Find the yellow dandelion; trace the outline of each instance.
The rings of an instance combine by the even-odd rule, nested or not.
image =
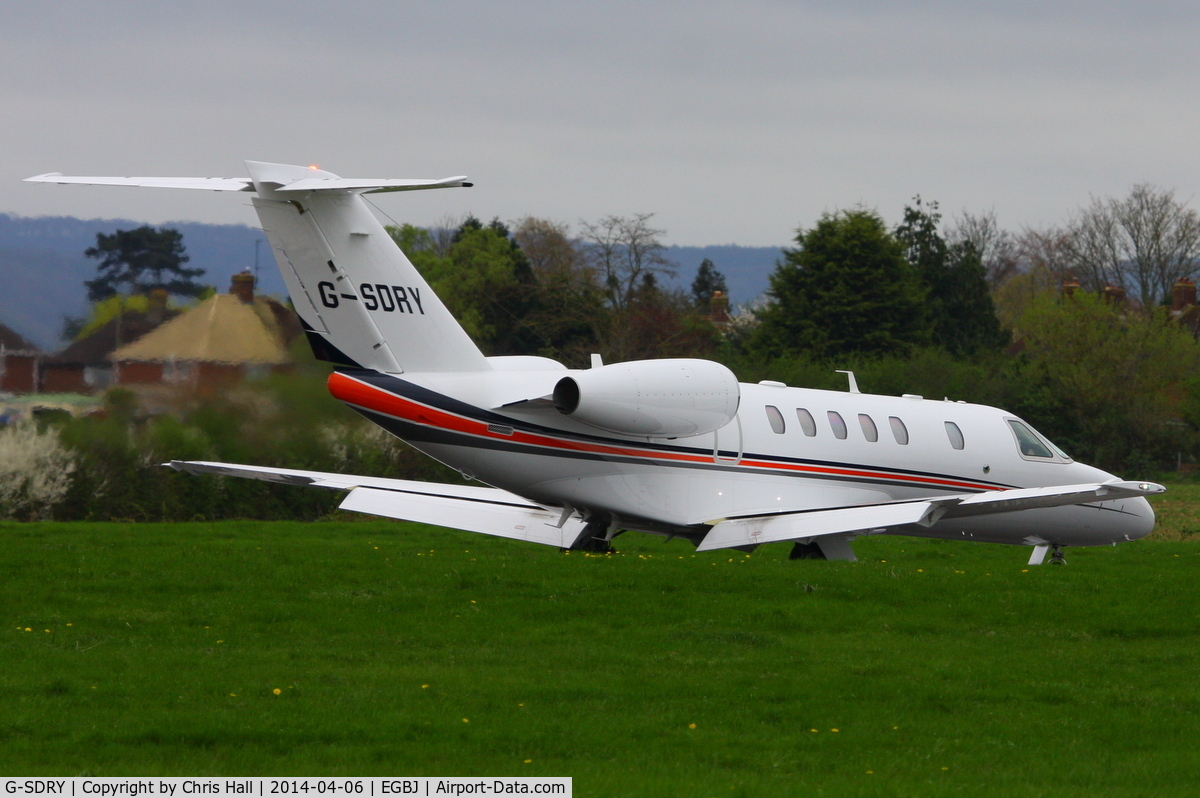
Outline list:
[[[46,633],[50,633],[51,630],[49,629],[45,629],[44,632]]]
[[[466,724],[470,722],[469,719],[464,717],[462,720],[463,723]]]
[[[872,770],[867,770],[866,773],[869,774],[874,774],[874,771]]]
[[[25,632],[31,632],[32,630],[31,628],[27,627],[25,628]]]
[[[280,695],[282,691],[281,690],[280,688],[276,688],[272,691],[274,695]]]
[[[818,733],[818,729],[814,728],[813,728],[809,730],[813,733]]]
[[[832,727],[831,732],[835,733],[839,732],[839,729],[835,728],[833,728]]]
[[[893,730],[898,730],[898,726],[893,726]]]
[[[1027,573],[1029,569],[1022,569],[1021,573]]]
[[[68,623],[67,622],[66,626],[70,627],[74,625],[72,623]]]
[[[474,604],[477,603],[475,600],[471,600],[470,603]]]
[[[697,724],[695,723],[690,723],[688,727],[690,729],[695,729],[697,728]]]
[[[518,707],[524,707],[524,703],[518,703]]]
[[[220,639],[215,642],[218,644],[223,644],[224,642],[224,640],[220,640]]]
[[[917,569],[918,574],[919,573],[923,573],[923,569]]]
[[[230,693],[229,696],[232,697],[236,697],[236,693]]]
[[[532,762],[532,760],[530,759],[526,759],[525,758],[524,763],[528,764]]]
[[[430,686],[427,684],[422,684],[421,687],[422,689],[426,689]]]

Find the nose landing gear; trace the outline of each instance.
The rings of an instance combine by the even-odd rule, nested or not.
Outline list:
[[[1059,544],[1052,544],[1047,543],[1035,545],[1028,564],[1031,565],[1041,565],[1045,560],[1047,553],[1050,553],[1050,564],[1055,565],[1066,565],[1066,560],[1063,551],[1063,546]]]

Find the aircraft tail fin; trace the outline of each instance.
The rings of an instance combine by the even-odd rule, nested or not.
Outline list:
[[[322,360],[389,373],[487,371],[491,365],[371,212],[359,194],[471,186],[463,176],[434,180],[384,179],[348,179],[311,167],[246,161],[250,178],[197,178],[81,177],[50,173],[27,179],[32,182],[179,188],[255,192],[252,201],[315,355]]]
[[[324,359],[390,373],[413,372],[479,371],[490,369],[487,360],[366,206],[359,193],[471,185],[462,177],[438,181],[384,180],[346,180],[326,172],[303,167],[246,162],[257,193],[252,200],[315,353]]]

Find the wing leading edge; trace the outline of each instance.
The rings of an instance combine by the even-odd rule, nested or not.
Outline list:
[[[212,462],[175,460],[164,465],[191,474],[212,474],[254,479],[283,484],[350,491],[338,507],[351,511],[463,530],[569,549],[578,542],[587,524],[575,514],[565,519],[560,511],[547,509],[509,492],[494,488],[457,485]]]
[[[724,519],[716,522],[696,550],[706,550],[799,540],[832,535],[844,535],[913,524],[928,527],[942,519],[982,515],[1157,495],[1165,492],[1165,487],[1154,483],[1113,481],[1113,482],[1009,490],[945,496],[926,500],[792,512]]]

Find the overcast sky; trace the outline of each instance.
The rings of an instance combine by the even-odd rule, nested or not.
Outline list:
[[[863,203],[894,224],[911,195],[937,200],[946,212],[995,210],[1002,227],[1058,223],[1092,196],[1123,195],[1137,182],[1150,181],[1194,202],[1200,180],[1200,71],[1195,64],[1200,5],[1193,2],[710,2],[343,2],[53,2],[0,0],[0,211],[19,214],[257,223],[244,195],[122,188],[66,187],[20,183],[21,178],[51,170],[70,174],[244,176],[243,159],[315,164],[346,177],[435,177],[467,173],[477,186],[471,189],[377,196],[374,202],[394,219],[426,225],[465,212],[508,220],[531,214],[571,223],[606,215],[653,211],[670,244],[781,245],[826,211]]]

